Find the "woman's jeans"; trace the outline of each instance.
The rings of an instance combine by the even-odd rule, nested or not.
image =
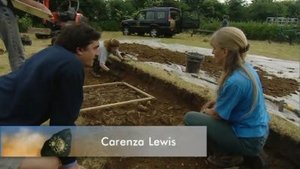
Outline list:
[[[233,131],[231,125],[226,122],[222,120],[217,120],[206,114],[199,112],[187,112],[184,118],[185,125],[190,126],[207,126],[208,148],[208,152],[220,153],[224,153],[232,155],[236,155],[255,156],[259,154],[262,150],[267,138],[267,135],[263,137],[251,138],[238,138]]]
[[[3,6],[0,5],[0,37],[3,41],[5,46],[8,53],[9,61],[12,72],[13,71],[19,68],[24,62],[24,49],[21,40],[18,27],[16,18],[11,9],[7,7]]]

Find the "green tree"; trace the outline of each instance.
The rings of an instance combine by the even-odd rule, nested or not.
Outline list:
[[[104,0],[88,0],[86,1],[80,1],[80,8],[82,11],[84,16],[85,16],[91,21],[107,20],[108,18],[108,12],[106,6],[106,4]]]
[[[237,21],[243,21],[247,19],[246,8],[247,10],[245,0],[227,0],[226,3],[228,7],[228,14],[230,18],[230,20]]]
[[[147,0],[128,0],[133,6],[135,9],[135,10],[139,10],[145,8],[145,6],[144,5]]]
[[[107,2],[107,7],[110,12],[110,19],[120,21],[124,19],[126,19],[136,10],[131,1],[125,1],[125,2],[122,0],[111,0]]]
[[[156,6],[157,7],[162,6],[163,2],[163,0],[146,0],[144,4],[144,7],[155,7]]]
[[[300,0],[296,0],[298,1],[288,1],[284,3],[287,5],[287,16],[290,17],[300,18]]]
[[[220,3],[218,0],[204,0],[202,3],[200,10],[201,11],[201,15],[205,17],[206,18],[215,18],[213,19],[220,18],[218,19],[222,18],[223,15],[227,14],[227,10],[225,4]]]
[[[249,13],[251,20],[258,21],[265,21],[267,17],[284,17],[288,16],[288,6],[284,4],[286,3],[280,2],[253,2],[249,7]]]
[[[199,9],[201,5],[204,0],[182,0],[183,3],[187,4],[190,8],[191,10],[195,11]]]

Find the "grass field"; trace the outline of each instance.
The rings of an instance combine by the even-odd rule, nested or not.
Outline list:
[[[32,35],[29,35],[32,41],[32,45],[30,46],[24,46],[25,50],[25,54],[27,58],[31,56],[35,53],[42,49],[47,47],[50,43],[50,39],[43,40],[39,39],[36,39],[34,35],[30,34]],[[10,71],[9,63],[8,58],[8,54],[6,51],[4,54],[0,55],[0,75],[5,74]],[[0,40],[0,48],[4,50],[5,50],[5,48],[2,40]]]
[[[273,43],[275,42],[270,43],[266,41],[249,41],[250,45],[251,45],[249,53],[252,54],[260,55],[273,58],[278,58],[286,60],[300,61],[300,44],[294,45],[290,45],[287,43]],[[181,44],[191,46],[201,47],[206,48],[210,48],[209,41],[209,36],[199,35],[195,35],[192,37],[187,33],[183,33],[177,35],[172,38],[158,38],[162,43],[173,44]],[[25,46],[25,52],[27,57],[29,57],[36,52],[46,47],[50,44],[50,39],[43,40],[37,39],[31,34],[30,36],[33,42],[33,46]],[[154,39],[146,35],[144,36],[123,36],[121,32],[102,32],[102,40],[108,39],[110,38],[114,38],[122,40],[129,39]],[[7,53],[3,53],[5,54],[0,55],[0,75],[9,72],[9,66],[8,62]],[[5,48],[2,41],[0,41],[0,48],[5,50]]]

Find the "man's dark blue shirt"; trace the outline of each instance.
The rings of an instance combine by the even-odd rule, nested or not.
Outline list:
[[[0,77],[0,125],[39,125],[49,119],[50,119],[50,125],[73,125],[79,113],[83,98],[84,69],[82,64],[75,55],[75,54],[58,45],[44,49],[39,52],[26,61],[19,69],[6,75]]]

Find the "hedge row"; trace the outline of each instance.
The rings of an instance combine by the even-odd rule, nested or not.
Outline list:
[[[257,40],[269,40],[283,42],[283,41],[290,42],[300,42],[300,28],[299,26],[291,25],[280,25],[264,23],[254,22],[231,22],[230,25],[231,26],[237,27],[244,31],[248,39]],[[208,23],[204,23],[201,25],[201,29],[214,30],[212,31],[219,29],[220,27],[220,22],[213,21],[215,22]]]

